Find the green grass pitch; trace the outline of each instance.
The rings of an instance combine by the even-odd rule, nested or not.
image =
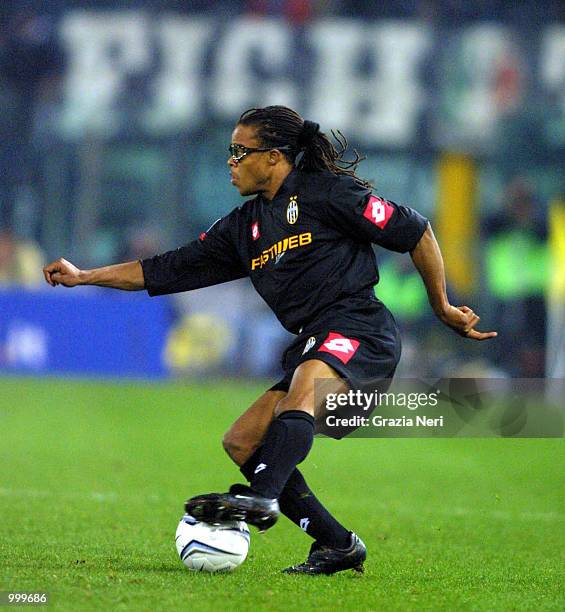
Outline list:
[[[246,383],[160,384],[56,381],[58,380],[0,379],[0,590],[49,591],[51,609],[72,610],[455,610],[565,610],[565,444],[563,440],[445,439],[354,439],[337,442],[318,438],[302,469],[313,488],[331,510],[366,541],[369,553],[364,576],[350,571],[330,577],[285,576],[279,570],[304,559],[311,540],[284,518],[263,536],[252,530],[251,550],[247,562],[232,574],[212,575],[188,572],[177,558],[173,537],[187,495],[223,489],[241,477],[220,446],[223,432],[265,387]]]

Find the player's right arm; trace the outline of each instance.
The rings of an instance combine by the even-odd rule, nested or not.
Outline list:
[[[81,270],[65,259],[61,258],[43,267],[43,271],[46,282],[54,287],[60,284],[66,287],[74,287],[80,285],[93,285],[132,291],[145,289],[145,283],[141,263],[137,261],[132,261],[93,269]]]
[[[210,286],[242,278],[249,275],[237,249],[239,208],[217,221],[197,239],[180,248],[141,261],[146,290],[150,296],[155,296],[187,291]]]
[[[239,209],[235,209],[232,213],[217,221],[208,231],[201,234],[200,238],[174,250],[139,261],[134,261],[88,270],[81,270],[68,261],[62,258],[46,266],[43,271],[46,280],[52,287],[60,284],[70,288],[79,285],[94,285],[125,290],[137,290],[146,289],[150,296],[162,295],[202,288],[245,277],[249,274],[240,257],[236,246]]]

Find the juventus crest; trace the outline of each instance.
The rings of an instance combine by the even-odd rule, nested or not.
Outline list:
[[[298,211],[297,196],[290,196],[290,200],[286,212],[287,220],[290,225],[295,224],[298,218]]]

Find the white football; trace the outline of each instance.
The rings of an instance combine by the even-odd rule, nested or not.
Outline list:
[[[247,524],[242,521],[231,521],[218,524],[210,524],[198,521],[186,513],[181,519],[176,530],[176,548],[180,558],[184,565],[191,570],[211,572],[224,571],[231,571],[243,563],[248,553],[250,541],[250,534]]]

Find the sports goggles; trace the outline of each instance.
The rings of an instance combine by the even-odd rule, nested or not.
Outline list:
[[[230,154],[234,162],[238,163],[247,155],[256,152],[264,152],[276,149],[282,151],[291,150],[290,146],[273,147],[265,148],[252,148],[239,144],[231,143],[228,148]]]

